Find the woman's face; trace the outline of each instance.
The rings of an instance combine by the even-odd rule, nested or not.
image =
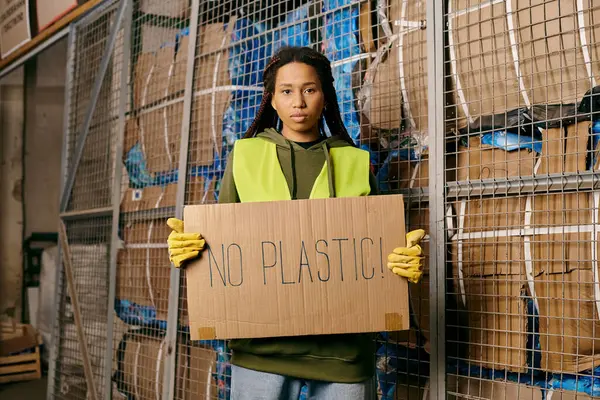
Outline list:
[[[314,67],[300,62],[293,62],[280,67],[277,72],[275,86],[271,104],[276,111],[283,124],[283,135],[290,140],[298,142],[309,142],[317,139],[320,135],[318,126],[325,104],[324,96],[318,75]]]

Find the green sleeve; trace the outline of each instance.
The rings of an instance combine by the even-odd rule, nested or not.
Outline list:
[[[379,192],[377,181],[375,176],[371,173],[369,175],[369,181],[371,190],[370,195],[377,195],[381,194]]]
[[[240,202],[239,198],[233,177],[233,151],[229,154],[223,177],[222,177],[218,201],[219,204],[236,203]]]

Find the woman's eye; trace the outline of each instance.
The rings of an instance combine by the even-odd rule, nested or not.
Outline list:
[[[282,91],[283,94],[287,94],[286,95],[291,93],[291,90],[287,89],[286,89]]]
[[[304,92],[309,93],[314,93],[315,91],[315,89],[311,88],[309,88]]]

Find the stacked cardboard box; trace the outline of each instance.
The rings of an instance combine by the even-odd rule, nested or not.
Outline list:
[[[131,301],[139,305],[153,308],[156,312],[156,319],[166,321],[168,314],[169,291],[170,281],[170,270],[171,266],[166,245],[167,238],[170,232],[165,220],[158,219],[145,222],[131,223],[123,228],[124,249],[118,251],[118,261],[116,294],[118,299]],[[185,318],[185,312],[182,312],[181,318]]]
[[[561,400],[590,400],[593,398],[585,394],[567,391],[542,390],[540,388],[514,382],[506,381],[481,379],[477,378],[453,375],[448,375],[446,383],[447,387],[448,399],[452,400],[467,399],[490,400],[505,400],[509,399],[520,400],[540,400],[544,399]],[[429,382],[423,387],[419,387],[414,385],[400,384],[396,387],[395,400],[425,400],[434,399],[429,390]]]
[[[137,117],[128,120],[125,138],[125,152],[129,151],[134,145],[139,144],[144,157],[147,172],[152,176],[173,172],[178,168],[184,103],[183,98],[187,74],[189,38],[184,32],[147,26],[142,32],[144,50],[136,60],[134,76],[134,102]],[[228,71],[228,47],[235,20],[226,25],[221,23],[204,25],[199,30],[195,66],[188,163],[191,167],[212,165],[216,154],[221,154],[222,138],[222,120],[229,103],[231,84]],[[142,189],[127,188],[123,196],[121,211],[137,211],[174,206],[177,182],[159,186],[148,186]],[[188,178],[188,191],[203,202],[214,202],[215,177],[192,176]],[[207,184],[206,179],[212,180]]]
[[[424,3],[418,2],[412,2],[392,1],[388,14],[388,22],[391,28],[392,34],[396,36],[386,57],[375,69],[370,94],[370,107],[367,114],[370,124],[374,127],[384,129],[401,128],[403,117],[407,120],[405,126],[421,131],[426,131],[428,122],[427,105],[427,75],[426,62],[427,58],[425,21],[426,17]],[[385,31],[379,31],[381,47],[385,42]]]
[[[596,59],[600,53],[600,45],[593,39],[600,28],[593,22],[598,16],[598,10],[589,3],[582,4],[580,9],[576,0],[517,1],[512,4],[484,0],[453,0],[448,2],[449,55],[452,81],[454,86],[458,114],[462,119],[461,126],[480,116],[497,114],[533,104],[576,103],[590,88],[590,81],[600,76],[600,64],[589,61]]]
[[[153,399],[162,397],[163,383],[163,364],[168,351],[167,347],[162,339],[138,334],[130,334],[124,338],[124,342],[117,353],[115,358],[119,359],[118,385],[122,393],[126,393],[138,399]],[[178,399],[189,400],[212,399],[216,393],[216,385],[212,376],[216,362],[216,353],[210,349],[185,345],[179,345],[178,350],[175,376],[176,380],[175,392]]]
[[[533,329],[528,324],[528,301],[533,302],[539,313],[539,331],[543,369],[558,372],[580,372],[599,365],[600,341],[593,335],[600,327],[594,284],[598,266],[592,254],[597,254],[597,229],[595,224],[600,197],[596,193],[573,192],[557,194],[541,194],[510,197],[461,200],[455,204],[455,219],[447,220],[451,231],[453,273],[455,292],[466,311],[469,329],[468,359],[483,366],[523,372],[527,367],[527,333]],[[590,124],[586,122],[562,128],[549,129],[543,132],[542,155],[522,150],[512,152],[482,147],[477,139],[471,139],[469,148],[461,148],[458,155],[457,174],[459,180],[491,178],[502,179],[519,176],[577,172],[585,170]]]

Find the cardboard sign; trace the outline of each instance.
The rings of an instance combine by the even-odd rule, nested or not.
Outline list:
[[[31,33],[29,11],[29,0],[0,0],[0,37],[1,57],[5,58],[31,39]]]
[[[214,205],[189,206],[184,209],[185,228],[187,232],[201,232],[210,246],[198,260],[190,264],[186,270],[191,340],[251,338],[371,332],[404,330],[409,328],[408,280],[397,276],[387,269],[387,256],[394,248],[405,244],[405,226],[403,197],[389,196]]]
[[[51,25],[78,5],[78,0],[36,0],[38,26],[39,32]],[[80,4],[86,2],[79,0]]]

